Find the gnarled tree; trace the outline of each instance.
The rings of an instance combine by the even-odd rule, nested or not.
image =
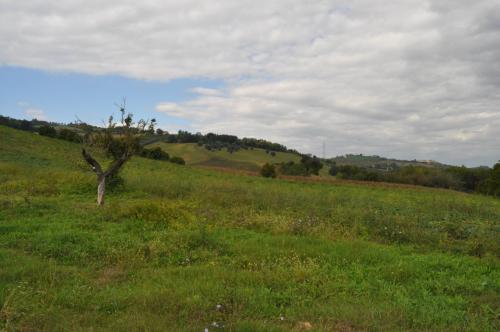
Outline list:
[[[110,116],[106,127],[101,130],[86,133],[84,143],[90,146],[99,148],[105,150],[106,156],[111,158],[112,162],[105,171],[100,163],[93,157],[85,147],[82,147],[82,156],[96,174],[98,183],[97,196],[97,204],[100,206],[104,205],[104,200],[106,189],[106,181],[117,174],[124,164],[136,153],[141,149],[139,142],[139,138],[148,130],[154,130],[155,121],[139,120],[136,126],[132,120],[133,115],[125,112],[125,105],[120,106],[121,118],[121,123],[115,122],[113,116]]]

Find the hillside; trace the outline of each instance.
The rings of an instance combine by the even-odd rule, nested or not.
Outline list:
[[[338,165],[352,165],[364,168],[370,169],[374,169],[382,171],[396,169],[401,167],[410,166],[435,167],[440,168],[449,166],[435,161],[429,160],[422,161],[412,160],[402,160],[377,156],[370,156],[359,154],[346,154],[348,155],[339,156],[332,158],[328,159],[327,162],[334,162]]]
[[[330,183],[309,183],[230,174],[136,157],[126,164],[122,173],[125,184],[110,193],[103,209],[95,205],[96,178],[80,157],[80,145],[0,126],[0,330],[13,331],[205,331],[378,331],[410,330],[419,331],[496,331],[500,329],[500,200],[489,197],[420,187],[354,184],[340,180]],[[189,161],[194,165],[205,157]]]
[[[147,145],[148,148],[158,146],[171,155],[179,156],[183,158],[188,165],[208,167],[217,167],[235,169],[256,172],[258,172],[262,165],[266,163],[278,163],[291,161],[300,162],[300,156],[296,154],[288,152],[274,152],[274,156],[262,149],[257,148],[247,149],[241,149],[231,153],[224,149],[214,151],[210,151],[205,148],[194,143],[168,143],[160,142]]]

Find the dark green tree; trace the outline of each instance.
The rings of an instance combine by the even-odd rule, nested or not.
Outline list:
[[[185,165],[185,161],[182,157],[174,156],[170,158],[170,162],[181,165]]]
[[[263,165],[260,171],[260,174],[264,177],[270,178],[274,178],[277,176],[275,166],[271,164],[267,163]]]
[[[55,128],[49,125],[42,125],[38,130],[38,132],[40,135],[54,138],[57,137],[57,132]]]

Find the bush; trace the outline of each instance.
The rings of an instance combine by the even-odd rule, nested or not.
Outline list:
[[[263,165],[260,171],[260,174],[264,177],[270,178],[274,178],[276,177],[276,173],[275,166],[268,163],[267,163]]]
[[[51,126],[47,125],[42,125],[38,130],[38,132],[40,135],[54,138],[57,136],[57,132],[55,128]]]
[[[175,156],[171,158],[170,157],[170,162],[181,165],[185,165],[185,160],[181,157]]]
[[[114,192],[119,190],[119,189],[123,188],[125,180],[118,174],[116,173],[107,177],[106,182],[106,187],[110,192]]]
[[[307,174],[312,174],[319,175],[319,171],[322,169],[323,165],[320,160],[320,159],[315,156],[303,155],[301,159],[301,164],[304,165],[307,170]]]
[[[65,128],[64,128],[60,130],[58,134],[58,138],[61,139],[73,142],[81,142],[81,139],[79,135],[75,131]]]
[[[296,163],[292,161],[285,163],[281,163],[279,168],[281,173],[286,175],[299,176],[306,176],[310,175],[307,169],[304,164],[300,163]]]
[[[307,155],[303,155],[299,164],[292,161],[285,163],[280,163],[280,172],[283,174],[297,176],[309,176],[313,174],[319,175],[319,170],[324,166],[318,158],[314,156],[312,157]]]
[[[339,170],[339,169],[335,162],[331,165],[329,172],[330,175],[335,176],[338,174]]]
[[[478,191],[485,194],[491,195],[496,197],[500,197],[500,163],[498,163],[494,165],[493,169],[490,170],[488,175],[486,179],[481,182],[478,187]]]
[[[141,156],[146,158],[158,160],[168,161],[170,157],[168,153],[164,151],[159,147],[154,147],[156,148],[150,149],[144,148],[141,153]]]

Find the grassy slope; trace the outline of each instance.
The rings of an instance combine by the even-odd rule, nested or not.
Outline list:
[[[265,150],[259,149],[246,150],[242,149],[231,154],[225,148],[221,151],[209,151],[203,147],[198,146],[196,143],[161,143],[152,143],[149,147],[159,146],[171,155],[180,156],[184,158],[188,165],[215,167],[224,167],[250,171],[258,171],[263,164],[268,163],[276,163],[292,161],[299,161],[300,157],[294,154],[290,153],[277,152],[275,157],[265,153]]]
[[[95,206],[95,177],[80,160],[78,145],[0,127],[0,330],[104,330],[201,331],[214,322],[236,331],[279,331],[300,330],[301,322],[308,321],[316,331],[384,330],[498,330],[500,294],[499,237],[500,201],[491,198],[440,190],[355,185],[340,181],[336,184],[302,183],[225,174],[137,158],[125,166],[126,187],[109,195],[107,205],[101,210]],[[479,252],[484,253],[483,258],[473,257]]]

